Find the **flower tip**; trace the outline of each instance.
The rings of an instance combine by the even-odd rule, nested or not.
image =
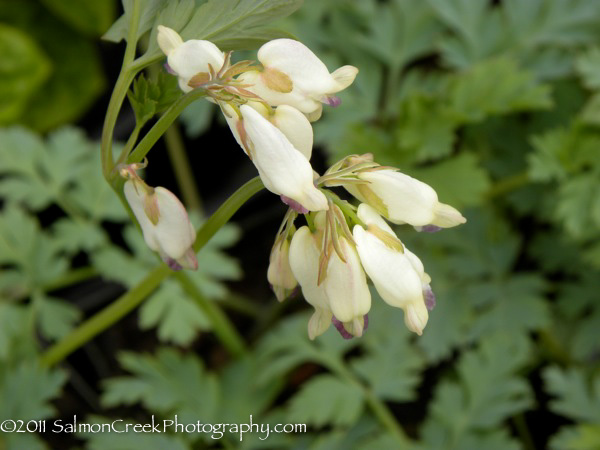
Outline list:
[[[424,303],[421,302],[416,305],[414,304],[410,304],[406,307],[405,312],[405,323],[408,329],[413,332],[420,336],[421,336],[425,327],[427,323],[428,317],[428,313]]]
[[[295,211],[301,214],[306,214],[310,211],[298,202],[282,194],[281,196],[280,194],[281,201]]]
[[[359,72],[358,68],[350,65],[340,67],[331,74],[335,81],[338,83],[340,90],[344,89],[351,85]]]
[[[174,30],[170,28],[166,27],[162,25],[158,25],[157,30],[158,28],[157,41],[159,46],[165,55],[168,56],[176,48],[183,44],[183,41],[180,35]]]
[[[443,203],[438,203],[435,208],[434,213],[434,219],[431,224],[443,228],[448,228],[460,225],[466,223],[466,219],[458,210],[451,206]]]
[[[321,98],[321,102],[328,105],[329,106],[334,107],[338,107],[341,103],[342,102],[340,98],[336,96],[328,95],[326,95]]]

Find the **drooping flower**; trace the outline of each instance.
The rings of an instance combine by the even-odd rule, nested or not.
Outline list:
[[[276,108],[269,109],[261,102],[249,100],[246,104],[260,113],[266,119],[279,129],[296,149],[305,156],[307,160],[310,160],[312,154],[313,140],[313,131],[312,126],[304,114],[303,114],[295,108],[287,105],[282,105]],[[247,152],[240,134],[240,127],[243,126],[241,114],[231,105],[227,103],[221,103],[223,114],[235,139],[245,152]]]
[[[222,67],[225,61],[225,55],[216,45],[209,41],[205,40],[189,40],[184,42],[177,32],[165,26],[159,25],[157,39],[159,46],[167,58],[169,68],[178,76],[179,85],[182,91],[187,93],[194,88],[188,85],[192,78],[200,73],[210,73],[209,64],[215,72]]]
[[[289,296],[291,292],[298,284],[292,272],[289,260],[289,252],[290,244],[289,240],[284,238],[275,242],[270,255],[269,265],[267,273],[267,278],[272,287],[278,301],[282,301]]]
[[[141,179],[133,178],[126,181],[124,185],[124,193],[127,200],[142,229],[144,239],[150,249],[159,253],[164,262],[168,264],[171,269],[178,270],[185,268],[195,270],[199,266],[193,246],[196,236],[196,232],[189,219],[184,206],[174,194],[162,187],[153,188],[145,184]]]
[[[364,203],[359,206],[357,213],[358,217],[366,224],[367,228],[357,225],[353,228],[353,234],[359,256],[364,269],[373,282],[382,299],[392,306],[402,308],[405,314],[405,323],[410,330],[421,335],[428,319],[428,314],[424,297],[424,287],[429,287],[430,277],[424,272],[422,262],[400,242],[393,231],[372,207]]]
[[[344,187],[353,195],[361,201],[373,207],[382,215],[392,222],[399,224],[407,223],[411,225],[420,227],[433,226],[444,228],[454,227],[467,221],[459,211],[449,205],[439,202],[436,191],[425,183],[393,169],[374,168],[376,170],[367,170],[357,173],[357,178],[366,182],[362,184],[348,184]]]
[[[355,66],[343,66],[331,73],[320,59],[302,43],[289,39],[277,39],[264,44],[258,51],[258,59],[264,67],[264,71],[250,71],[241,75],[240,79],[244,84],[251,85],[248,89],[273,106],[288,104],[308,115],[311,120],[316,120],[321,114],[323,103],[333,106],[337,106],[340,100],[332,95],[350,86],[359,72]]]
[[[365,274],[355,247],[345,235],[333,236],[332,232],[336,227],[332,216],[336,213],[330,209],[327,213],[323,212],[316,214],[314,222],[316,230],[313,234],[307,226],[302,227],[294,234],[290,248],[290,266],[301,287],[306,300],[316,309],[314,318],[309,326],[309,335],[311,339],[325,331],[331,321],[345,338],[362,335],[365,325],[366,316],[371,306],[371,297]]]
[[[320,255],[320,249],[317,243],[318,237],[312,234],[308,227],[304,226],[297,230],[292,239],[290,246],[289,260],[290,266],[294,275],[301,287],[304,298],[315,310],[308,324],[308,333],[311,340],[322,334],[329,328],[333,317],[324,284],[318,285],[318,270]]]
[[[306,156],[293,146],[283,132],[249,105],[241,105],[240,110],[243,120],[243,132],[245,136],[239,138],[254,163],[265,186],[269,191],[286,197],[296,202],[308,211],[328,210],[327,200],[324,194],[315,187],[313,182],[314,172]]]

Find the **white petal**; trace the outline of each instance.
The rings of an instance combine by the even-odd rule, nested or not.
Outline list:
[[[309,339],[313,340],[317,337],[322,334],[328,329],[331,324],[332,316],[331,312],[320,308],[315,308],[315,310],[309,321],[308,326],[308,331]]]
[[[364,230],[361,226],[356,225],[353,230],[353,236],[356,243],[359,256],[364,269],[373,282],[382,299],[392,306],[403,308],[413,302],[424,302],[422,290],[422,283],[419,275],[413,267],[410,261],[404,254],[391,249],[381,242],[378,238]]]
[[[321,103],[315,99],[308,96],[303,92],[295,88],[289,93],[282,93],[268,88],[262,79],[260,71],[250,71],[242,74],[237,78],[241,83],[251,85],[247,89],[252,92],[271,105],[275,106],[282,105],[289,105],[294,107],[304,113],[309,114],[314,112],[322,108]]]
[[[271,192],[291,198],[309,210],[315,211],[328,209],[327,200],[323,193],[316,188],[313,183],[313,171],[309,162],[302,153],[293,147],[293,146],[281,131],[250,106],[242,105],[240,109],[244,120],[244,127],[253,145],[254,149],[252,160],[257,168],[265,186]]]
[[[274,245],[270,255],[270,261],[267,273],[267,279],[272,286],[278,286],[288,290],[294,289],[297,284],[297,282],[292,272],[289,262],[289,249],[290,245],[288,240],[286,240],[282,243],[277,243]]]
[[[146,214],[144,207],[145,196],[147,195],[141,185],[136,186],[134,180],[127,180],[124,185],[124,194],[126,199],[141,227],[144,239],[149,248],[154,251],[159,251],[160,247],[155,234],[155,227]]]
[[[172,50],[168,57],[168,63],[172,70],[176,72],[179,77],[179,83],[180,87],[184,92],[188,92],[193,89],[187,84],[192,77],[201,72],[209,72],[208,65],[210,64],[216,72],[221,68],[224,62],[224,54],[211,42],[204,40],[189,40]]]
[[[434,209],[438,203],[437,193],[428,185],[400,172],[389,170],[382,170],[373,172],[364,172],[358,177],[370,182],[369,187],[383,202],[388,208],[388,219],[394,222],[408,223],[414,226],[431,224],[435,216]]]
[[[280,129],[294,147],[304,155],[310,161],[312,151],[313,141],[313,130],[311,124],[304,114],[294,107],[287,105],[282,105],[277,107],[271,121],[276,127]]]
[[[369,205],[365,203],[361,203],[357,210],[357,214],[359,218],[367,225],[375,225],[384,231],[395,237],[395,233],[387,223],[374,208]]]
[[[195,241],[196,233],[188,217],[185,207],[173,193],[162,187],[155,188],[160,217],[155,229],[156,238],[162,251],[170,257],[176,260],[182,257]]]
[[[340,89],[339,83],[332,77],[324,63],[309,49],[303,44],[297,41],[290,39],[277,39],[266,43],[259,50],[257,55],[260,62],[265,66],[277,69],[289,76],[292,80],[294,84],[294,88],[309,95],[312,93],[322,94],[338,92]]]
[[[317,247],[314,237],[306,225],[297,230],[292,239],[289,252],[289,261],[291,269],[294,275],[301,287],[303,295],[307,302],[317,309],[330,311],[329,302],[323,284],[317,287],[319,257],[320,251]]]
[[[158,29],[157,40],[159,46],[165,55],[169,56],[172,51],[184,43],[179,34],[174,30],[170,28],[160,25],[156,28]]]
[[[426,307],[423,302],[416,302],[408,305],[404,310],[404,317],[405,323],[408,329],[414,332],[420,336],[427,323],[428,319],[428,312]]]
[[[370,311],[371,303],[371,297],[365,274],[358,255],[355,248],[346,239],[342,237],[339,241],[346,260],[345,264],[334,251],[328,264],[327,275],[324,282],[325,286],[325,290],[328,297],[331,310],[336,318],[342,322],[350,322],[357,318],[361,318]]]

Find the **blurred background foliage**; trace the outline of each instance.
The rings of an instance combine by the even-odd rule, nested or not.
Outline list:
[[[55,370],[34,363],[41,351],[144,277],[157,263],[100,173],[99,145],[94,139],[104,111],[94,115],[89,108],[105,107],[112,80],[100,59],[120,58],[122,49],[98,42],[119,14],[119,4],[110,0],[0,0],[0,125],[0,242],[0,420],[58,418],[102,422],[121,418],[146,424],[152,414],[168,419],[177,414],[180,422],[227,423],[245,422],[308,423],[308,434],[273,434],[262,442],[256,434],[215,440],[200,434],[113,434],[65,435],[6,434],[0,437],[0,449],[61,447],[155,449],[219,448],[356,449],[599,449],[600,441],[600,2],[593,0],[307,0],[296,13],[274,24],[304,42],[332,69],[349,63],[361,69],[355,84],[341,94],[343,104],[314,124],[317,149],[329,164],[349,154],[372,152],[377,162],[395,166],[435,187],[441,200],[465,211],[467,225],[431,235],[398,226],[398,235],[424,262],[438,300],[422,338],[407,333],[401,316],[376,297],[365,337],[344,342],[333,330],[311,343],[306,336],[307,310],[299,296],[280,304],[267,292],[266,269],[269,247],[283,210],[272,196],[239,219],[241,225],[227,225],[199,255],[200,271],[187,274],[188,284],[169,278],[131,316],[86,345]],[[199,147],[226,146],[220,160],[248,166],[226,130],[221,133],[212,104],[196,101],[182,114],[181,122],[192,162]],[[176,99],[171,80],[153,71],[129,95],[138,121],[148,121]],[[248,341],[247,355],[237,359],[228,355],[213,335],[201,299],[209,299],[225,309]],[[206,2],[147,0],[143,16],[148,30],[158,20],[178,20],[182,11],[194,12]],[[201,192],[206,206],[222,198],[225,179],[239,186],[240,169],[232,168],[232,176],[212,176],[194,164],[197,179],[215,186]],[[254,47],[272,31],[255,30],[223,37],[224,47]],[[156,182],[172,189],[172,175],[148,171]],[[124,18],[110,29],[109,37],[117,41]],[[127,109],[121,121],[132,126],[134,114]],[[199,210],[194,216],[197,226],[203,219]]]

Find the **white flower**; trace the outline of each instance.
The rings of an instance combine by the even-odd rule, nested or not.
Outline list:
[[[373,171],[366,171],[358,173],[358,178],[367,182],[366,184],[345,185],[346,189],[358,199],[372,206],[391,221],[398,224],[407,223],[414,226],[434,225],[443,228],[451,227],[467,222],[461,213],[451,206],[439,202],[436,191],[428,185],[416,179],[395,170],[382,169]]]
[[[274,245],[271,252],[269,265],[267,273],[267,278],[272,287],[277,298],[280,302],[287,298],[291,291],[297,286],[297,282],[292,272],[289,261],[289,253],[290,243],[286,238],[281,241],[277,241]]]
[[[176,73],[179,79],[179,85],[183,92],[190,92],[193,88],[187,84],[196,75],[200,73],[209,73],[209,63],[216,73],[223,66],[225,58],[224,55],[214,43],[204,40],[189,40],[184,42],[178,34],[173,30],[165,26],[159,25],[157,39],[159,46],[167,58],[170,69]]]
[[[421,261],[403,246],[399,248],[388,243],[397,240],[393,231],[373,208],[363,203],[358,208],[357,215],[367,226],[366,231],[361,225],[356,225],[353,230],[353,236],[357,246],[357,250],[364,269],[373,282],[382,299],[392,306],[402,308],[405,314],[405,323],[410,330],[421,335],[428,319],[428,313],[424,302],[423,287],[424,281],[430,282],[429,276],[425,275]]]
[[[142,181],[134,178],[126,181],[124,185],[124,193],[127,200],[142,229],[143,236],[149,248],[159,253],[162,259],[174,270],[186,268],[195,270],[198,266],[196,255],[192,247],[195,241],[196,233],[189,219],[184,206],[174,194],[162,187],[151,188]]]
[[[290,245],[289,258],[290,267],[294,275],[301,287],[304,298],[315,310],[308,324],[308,333],[311,340],[325,332],[331,324],[332,315],[328,297],[323,284],[317,285],[318,275],[318,269],[320,254],[320,249],[317,245],[316,237],[310,231],[308,227],[304,226],[297,230],[293,237]]]
[[[336,106],[340,101],[332,95],[348,87],[354,80],[358,72],[358,68],[351,66],[343,66],[330,74],[326,66],[313,52],[300,42],[289,39],[277,39],[264,44],[258,51],[258,59],[264,67],[264,71],[250,71],[243,74],[238,79],[244,83],[253,85],[247,89],[256,94],[271,105],[290,105],[309,115],[311,119],[316,120],[320,115],[323,103]]]
[[[290,266],[294,275],[301,287],[304,297],[316,310],[309,324],[309,337],[313,339],[324,332],[334,319],[337,323],[336,327],[344,337],[361,336],[365,325],[365,317],[371,306],[371,298],[367,283],[365,272],[362,268],[357,252],[353,245],[343,236],[339,238],[340,248],[344,256],[345,262],[333,251],[327,263],[324,279],[318,285],[319,271],[319,263],[321,256],[321,243],[322,231],[312,234],[307,226],[303,226],[293,236],[289,255]]]
[[[313,144],[313,131],[312,126],[304,114],[303,114],[295,108],[287,105],[282,105],[276,108],[272,108],[272,114],[263,103],[256,101],[248,101],[247,104],[257,111],[279,129],[296,149],[305,156],[308,161],[311,157]],[[247,153],[240,135],[241,118],[233,107],[229,104],[225,103],[221,103],[222,112],[236,140],[243,150]]]
[[[339,243],[346,262],[342,261],[334,250],[328,262],[326,276],[323,282],[331,310],[336,319],[343,323],[345,328],[353,335],[361,337],[364,324],[364,316],[369,312],[371,305],[371,297],[365,273],[362,267],[356,248],[344,237],[339,237]]]
[[[253,108],[247,105],[243,105],[239,108],[243,118],[243,130],[247,137],[250,156],[257,169],[266,188],[270,191],[288,198],[296,202],[308,211],[328,210],[327,200],[324,194],[315,187],[313,181],[313,170],[307,158],[289,142],[285,134]],[[246,140],[242,138],[242,143]]]

